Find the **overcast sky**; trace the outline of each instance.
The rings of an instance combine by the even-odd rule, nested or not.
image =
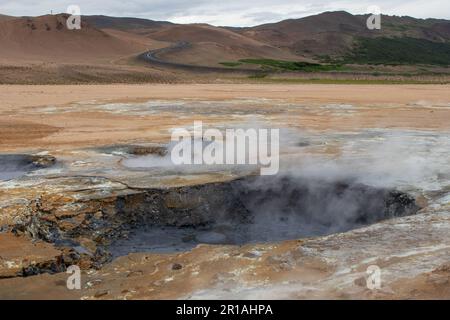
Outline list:
[[[178,23],[206,23],[223,26],[249,26],[291,18],[298,18],[326,11],[344,10],[356,14],[367,13],[367,8],[372,5],[380,6],[382,14],[399,15],[407,15],[422,18],[443,18],[450,19],[450,0],[337,0],[332,1],[316,0],[211,0],[78,0],[65,1],[45,0],[0,0],[0,14],[19,16],[28,15],[41,15],[53,12],[65,12],[68,5],[78,5],[81,9],[81,13],[87,15],[100,14],[114,16],[147,18],[154,20],[166,20]]]

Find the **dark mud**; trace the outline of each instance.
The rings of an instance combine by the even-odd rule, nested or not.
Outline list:
[[[415,204],[415,199],[407,194],[391,189],[376,188],[351,181],[335,181],[287,176],[270,177],[247,177],[232,181],[191,186],[160,189],[137,190],[123,195],[102,199],[92,199],[69,203],[63,199],[55,198],[55,202],[47,203],[42,198],[33,203],[28,220],[24,219],[13,228],[13,232],[52,243],[66,252],[65,263],[72,264],[82,261],[87,266],[99,267],[113,258],[135,252],[165,253],[189,250],[199,244],[229,244],[240,245],[250,243],[274,242],[343,232],[391,218],[415,214],[420,208]]]
[[[206,208],[201,212],[208,214],[196,223],[182,223],[176,226],[173,221],[161,219],[158,224],[146,223],[133,230],[126,239],[114,241],[108,250],[115,256],[125,255],[131,252],[144,252],[165,253],[189,250],[199,244],[227,244],[240,245],[250,243],[263,243],[325,235],[347,231],[386,219],[414,214],[420,209],[411,196],[394,190],[375,188],[352,182],[335,182],[289,177],[266,178],[260,177],[239,180],[220,186],[212,186],[204,195],[213,192],[216,196],[206,197],[197,204]],[[186,208],[183,215],[193,217],[198,215],[192,207],[190,211]]]
[[[32,155],[10,154],[4,154],[0,156],[0,181],[3,180],[4,181],[18,178],[28,173],[33,171],[51,166],[55,163],[55,159],[50,156],[36,156]]]

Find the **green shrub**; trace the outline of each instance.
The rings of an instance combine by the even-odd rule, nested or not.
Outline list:
[[[286,71],[297,71],[312,72],[329,71],[333,71],[342,69],[341,65],[321,64],[311,63],[307,62],[289,61],[282,60],[264,59],[242,59],[238,62],[249,64],[255,64],[259,65],[264,69]]]
[[[345,57],[345,63],[372,64],[399,65],[410,64],[417,64],[440,65],[446,66],[450,65],[450,43],[442,43],[434,42],[423,39],[405,37],[401,38],[362,38],[358,40],[357,45],[353,51]]]

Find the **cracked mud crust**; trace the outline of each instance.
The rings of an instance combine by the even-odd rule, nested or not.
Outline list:
[[[249,299],[269,298],[304,299],[316,298],[349,299],[449,298],[450,204],[450,176],[448,152],[450,145],[450,98],[448,86],[376,86],[188,85],[176,87],[165,86],[27,87],[28,96],[18,95],[25,89],[13,86],[1,91],[0,115],[8,117],[8,123],[0,122],[0,133],[8,134],[16,140],[0,139],[0,150],[3,156],[24,155],[31,168],[22,166],[20,176],[0,181],[0,298],[117,299],[218,298]],[[125,165],[125,159],[166,157],[171,128],[190,126],[199,117],[210,127],[242,126],[256,123],[260,126],[283,128],[281,156],[287,173],[297,183],[259,183],[257,193],[265,195],[260,199],[250,197],[255,190],[246,185],[244,190],[236,184],[243,179],[254,179],[254,170],[229,169],[185,170],[162,166],[132,168]],[[274,241],[224,241],[242,227],[253,222],[262,209],[311,203],[327,212],[322,205],[342,196],[347,200],[356,198],[366,204],[377,194],[383,206],[373,209],[384,214],[372,220],[362,215],[351,216],[352,228],[341,227],[328,232],[282,237]],[[174,227],[189,231],[180,241],[191,246],[181,252],[141,252],[146,245],[131,251],[137,228],[143,225]],[[82,291],[69,291],[66,286],[66,267],[75,264],[82,268]],[[373,264],[382,269],[382,288],[374,291],[366,289],[366,269]],[[315,226],[337,226],[329,216],[320,216]],[[111,254],[109,245],[116,240],[120,242],[125,254]],[[218,211],[234,223],[231,227],[217,224]],[[290,215],[277,221],[284,228],[293,221]],[[329,200],[315,202],[311,189]],[[309,174],[292,175],[292,168]],[[311,183],[319,177],[325,182]],[[270,202],[284,197],[285,202]]]

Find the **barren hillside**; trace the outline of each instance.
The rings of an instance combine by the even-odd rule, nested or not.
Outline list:
[[[0,19],[0,56],[2,61],[57,62],[76,62],[80,63],[104,61],[123,56],[141,52],[147,49],[147,45],[131,38],[118,37],[114,36],[83,22],[81,30],[67,30],[66,25],[67,15],[47,15],[38,17],[27,17]]]

